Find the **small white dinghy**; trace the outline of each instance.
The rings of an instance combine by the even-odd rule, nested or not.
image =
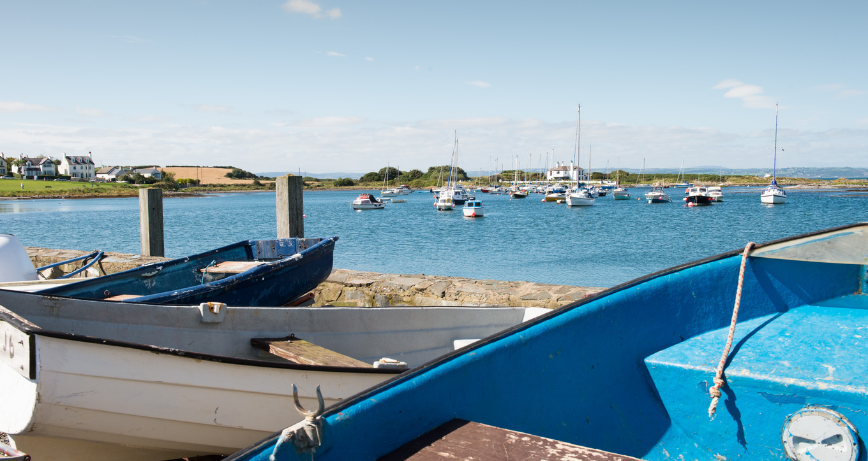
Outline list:
[[[413,367],[548,311],[540,308],[393,307],[389,308],[255,308],[227,306],[217,303],[194,306],[150,305],[77,299],[0,290],[0,338],[5,338],[0,355],[0,388],[5,402],[0,417],[0,431],[11,435],[20,450],[38,459],[93,460],[124,459],[159,460],[210,454],[230,454],[300,420],[292,401],[292,383],[298,384],[303,407],[317,408],[316,389],[319,385],[327,406],[401,373],[400,361]]]

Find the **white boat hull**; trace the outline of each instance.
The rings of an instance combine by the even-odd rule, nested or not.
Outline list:
[[[478,207],[480,208],[469,208],[465,207],[464,209],[463,207],[463,213],[465,217],[483,217],[484,215],[484,208]]]
[[[786,196],[779,195],[775,194],[761,194],[761,203],[770,204],[782,204],[786,202]]]
[[[571,195],[566,195],[566,201],[568,206],[590,206],[595,204],[595,198],[591,197],[582,197]]]
[[[230,454],[302,419],[292,404],[292,384],[297,384],[302,405],[309,409],[316,408],[315,388],[319,385],[327,406],[395,375],[375,368],[350,370],[296,365],[251,347],[251,337],[284,337],[291,332],[315,344],[369,363],[386,356],[416,366],[455,349],[455,341],[479,339],[538,315],[546,309],[500,308],[227,308],[224,319],[218,323],[204,322],[198,307],[142,305],[45,297],[23,293],[0,292],[0,305],[14,307],[15,313],[52,333],[48,334],[31,324],[29,333],[5,320],[15,315],[0,307],[0,337],[13,338],[16,345],[14,360],[0,353],[0,383],[4,404],[0,417],[0,431],[11,434],[21,450],[38,459],[92,460],[113,459],[168,459],[209,454]]]
[[[385,209],[385,203],[380,203],[358,204],[354,203],[351,207],[355,210],[368,210]]]

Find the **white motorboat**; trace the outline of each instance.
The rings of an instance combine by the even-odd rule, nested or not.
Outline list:
[[[682,199],[689,206],[698,206],[711,205],[713,201],[708,192],[708,188],[701,186],[692,186],[686,190],[686,196]]]
[[[566,194],[566,202],[568,206],[590,206],[595,204],[595,197],[588,189],[581,187],[573,190]]]
[[[722,188],[718,186],[711,186],[707,188],[708,194],[712,201],[717,202],[722,202],[723,200]]]
[[[658,183],[651,187],[651,190],[645,193],[644,195],[648,203],[668,203],[672,201],[669,195],[665,193],[664,188],[661,184]]]
[[[786,202],[787,196],[786,192],[781,187],[777,185],[776,178],[776,146],[778,122],[778,106],[776,103],[775,131],[774,146],[773,175],[771,184],[761,193],[761,203],[770,204],[781,204]]]
[[[386,205],[384,202],[379,200],[371,194],[364,193],[359,195],[352,203],[352,208],[355,210],[361,210],[384,209]]]
[[[453,198],[442,195],[437,197],[437,199],[434,204],[434,205],[438,211],[453,211],[455,207],[455,204],[452,199]]]
[[[467,201],[464,205],[463,209],[463,213],[465,217],[484,217],[484,209],[483,202],[474,200],[472,201]]]
[[[618,187],[613,190],[613,199],[616,200],[627,200],[631,198],[631,196],[626,188],[620,187]]]
[[[150,305],[45,296],[0,290],[0,335],[5,339],[0,356],[0,385],[4,401],[0,419],[0,431],[10,434],[19,449],[37,459],[92,460],[161,460],[211,454],[229,454],[301,419],[292,404],[292,384],[297,384],[303,406],[316,409],[316,389],[319,385],[327,406],[468,343],[517,324],[550,310],[537,308],[473,308],[451,307],[327,308],[235,307],[214,303],[197,306]]]
[[[395,188],[396,189],[400,191],[401,195],[408,195],[413,192],[411,188],[407,185],[401,185]]]

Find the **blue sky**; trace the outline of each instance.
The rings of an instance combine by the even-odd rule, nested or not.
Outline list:
[[[864,26],[868,20],[868,2],[526,2],[358,2],[297,0],[247,2],[182,0],[159,2],[0,2],[2,61],[0,76],[0,150],[7,155],[92,154],[101,164],[233,165],[253,171],[365,172],[389,163],[405,170],[449,162],[454,129],[460,140],[460,163],[466,170],[487,169],[490,156],[509,166],[517,154],[523,166],[554,150],[555,160],[569,161],[575,146],[576,104],[582,103],[582,165],[592,145],[594,166],[640,167],[644,157],[649,168],[715,165],[736,168],[771,166],[775,102],[780,102],[779,166],[868,166],[868,53]]]

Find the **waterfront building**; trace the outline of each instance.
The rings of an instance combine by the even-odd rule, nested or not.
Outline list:
[[[588,179],[582,168],[572,165],[572,160],[569,166],[559,161],[556,166],[547,171],[547,181],[575,181],[580,182],[589,180]]]
[[[8,173],[8,171],[6,159],[2,152],[0,152],[0,176],[6,176]]]
[[[20,154],[17,165],[12,165],[12,172],[18,174],[25,176],[52,176],[56,175],[56,170],[55,165],[51,159],[47,157],[37,157],[35,158],[25,157],[24,154]]]
[[[126,175],[130,175],[134,174],[132,170],[120,167],[103,167],[96,171],[96,176],[98,180],[102,180],[108,182],[115,182],[120,177]]]
[[[96,172],[95,165],[92,159],[92,154],[89,152],[87,156],[69,156],[64,152],[59,167],[59,174],[67,175],[73,178],[77,178],[89,180],[94,180],[96,177]]]
[[[133,174],[137,173],[145,177],[151,177],[158,180],[162,180],[162,175],[159,169],[158,170],[156,166],[148,168],[138,168],[132,171]]]

